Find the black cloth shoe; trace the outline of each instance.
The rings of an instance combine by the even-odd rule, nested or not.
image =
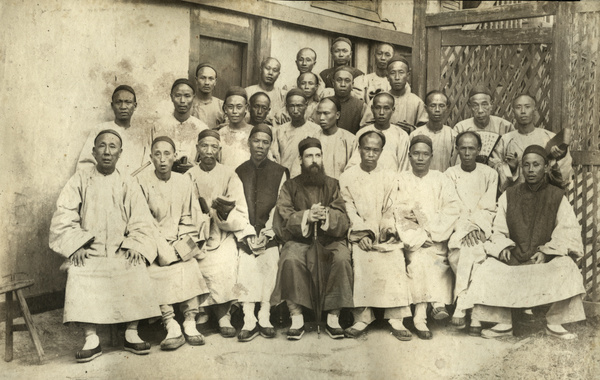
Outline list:
[[[174,350],[180,347],[184,344],[185,344],[185,339],[183,335],[178,336],[180,337],[171,338],[167,338],[163,340],[160,344],[160,346],[161,350],[170,351]]]
[[[416,329],[417,336],[421,339],[424,340],[428,340],[432,339],[432,333],[429,331],[427,331]]]
[[[83,363],[91,361],[101,355],[102,355],[102,350],[100,344],[98,346],[93,349],[85,350],[81,350],[76,353],[76,361],[79,363]]]
[[[183,334],[185,338],[185,340],[189,345],[196,346],[204,345],[205,344],[205,340],[203,335],[202,334],[194,335],[191,336],[184,333],[183,331]]]
[[[259,335],[259,327],[257,322],[253,330],[244,330],[242,329],[238,335],[238,341],[243,342],[248,342],[255,338],[255,337]]]
[[[365,329],[361,330],[356,329],[352,327],[350,327],[344,330],[344,336],[347,338],[355,339],[358,338],[366,333],[367,328],[365,326]]]
[[[137,343],[132,343],[128,342],[125,338],[124,345],[124,350],[131,352],[138,355],[144,355],[149,354],[151,345],[147,342]]]
[[[470,326],[469,329],[468,333],[470,336],[481,337],[482,329],[482,327],[480,326]]]
[[[225,338],[231,338],[236,336],[236,332],[235,328],[231,327],[219,327],[219,331],[222,337],[223,336]]]
[[[406,330],[402,330],[394,329],[394,328],[390,326],[390,328],[392,335],[401,341],[409,341],[412,339],[412,335],[410,331]]]
[[[287,339],[290,340],[300,340],[304,334],[305,330],[303,325],[302,327],[298,329],[294,329],[290,328],[287,333]]]
[[[333,328],[328,325],[326,325],[326,330],[329,336],[334,339],[343,339],[344,337],[344,330],[341,328]]]
[[[266,338],[270,339],[275,337],[276,336],[276,332],[274,327],[263,327],[258,324],[259,328],[260,335]]]

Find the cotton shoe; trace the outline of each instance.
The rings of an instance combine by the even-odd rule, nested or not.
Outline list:
[[[258,325],[260,335],[268,339],[273,338],[276,336],[276,332],[274,327],[264,327],[260,325],[260,322]]]
[[[513,332],[512,325],[503,325],[508,327],[503,329],[501,328],[504,326],[501,326],[498,324],[493,327],[489,329],[483,329],[480,335],[484,338],[497,338],[507,336],[512,336]]]
[[[102,350],[100,344],[98,344],[98,346],[92,349],[83,349],[77,352],[76,355],[76,360],[78,363],[82,363],[89,362],[101,355],[102,355]]]
[[[259,335],[259,327],[257,323],[254,328],[254,329],[250,330],[246,330],[242,329],[238,335],[238,341],[243,342],[248,342],[255,338],[255,337]]]
[[[131,352],[137,355],[145,355],[149,353],[151,347],[150,343],[146,342],[138,343],[132,343],[128,342],[125,338],[124,345],[124,350],[127,351]]]
[[[302,327],[298,328],[299,329],[291,328],[289,329],[287,333],[287,339],[290,340],[300,340],[304,334],[305,330],[303,325]]]
[[[332,327],[327,324],[326,326],[326,330],[329,336],[334,339],[343,339],[344,337],[344,330],[340,327]]]

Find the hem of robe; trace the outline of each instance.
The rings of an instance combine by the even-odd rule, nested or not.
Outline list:
[[[453,301],[456,301],[459,296],[467,291],[470,286],[474,274],[487,257],[485,251],[483,244],[478,244],[473,247],[461,246],[461,248],[455,249],[449,249],[448,258],[449,263],[454,275]]]
[[[149,318],[161,316],[159,305],[152,291],[152,287],[147,286],[152,283],[145,265],[131,266],[122,255],[115,258],[92,257],[85,260],[85,266],[79,267],[69,266],[65,294],[64,316],[63,323],[76,322],[99,324],[110,324],[134,321]]]
[[[279,251],[278,247],[274,246],[267,249],[261,255],[257,256],[248,254],[242,250],[239,250],[239,258],[237,282],[235,288],[235,292],[239,302],[270,302],[271,297],[276,285],[278,268],[279,255]]]
[[[168,266],[158,266],[156,263],[148,267],[148,271],[154,285],[155,293],[159,305],[171,305],[177,303],[183,302],[198,296],[209,293],[209,290],[203,277],[198,267],[196,259],[183,262],[181,261]]]
[[[447,250],[440,244],[435,244],[427,248],[421,248],[406,254],[406,258],[408,263],[407,268],[408,277],[411,279],[410,283],[412,302],[413,304],[429,302],[438,302],[446,304],[452,304],[453,275],[447,259]]]
[[[227,234],[226,238],[221,241],[217,249],[207,250],[204,258],[198,261],[198,266],[207,285],[210,295],[200,305],[201,307],[222,304],[232,301],[237,300],[237,296],[234,290],[237,278],[238,256],[238,250],[236,242],[232,234]]]
[[[465,300],[465,305],[472,307],[476,304],[491,306],[511,308],[529,308],[549,304],[567,299],[585,293],[582,276],[577,266],[569,256],[560,256],[547,263],[515,266],[510,266],[494,258],[488,258],[475,273]]]
[[[355,307],[393,308],[407,306],[412,303],[412,299],[410,289],[410,281],[406,272],[406,267],[403,250],[401,249],[389,252],[380,252],[374,251],[366,252],[359,248],[357,244],[353,244],[353,250],[352,261],[354,272],[353,302]]]

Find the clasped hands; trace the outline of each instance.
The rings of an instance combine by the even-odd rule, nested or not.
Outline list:
[[[70,258],[72,263],[77,267],[81,266],[85,266],[85,260],[89,258],[90,254],[86,248],[80,247],[76,252],[72,254]],[[128,250],[123,250],[125,258],[131,266],[132,265],[145,264],[145,260],[144,256],[135,250],[130,249]]]
[[[327,217],[329,210],[329,208],[321,205],[320,201],[319,203],[315,204],[312,205],[309,211],[308,216],[308,222],[311,223],[319,221],[324,221],[328,218]]]
[[[246,244],[251,250],[254,255],[257,256],[261,254],[265,251],[269,238],[261,232],[258,236],[253,235],[246,237],[245,242]]]

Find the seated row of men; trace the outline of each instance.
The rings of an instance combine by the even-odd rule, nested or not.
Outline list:
[[[195,324],[207,321],[207,310],[213,311],[223,337],[234,337],[237,331],[231,324],[231,304],[240,303],[245,320],[237,339],[248,342],[259,334],[270,339],[276,335],[270,320],[270,307],[285,301],[292,317],[287,339],[300,339],[304,333],[303,308],[327,312],[326,331],[333,339],[362,335],[374,318],[372,307],[383,308],[393,335],[403,341],[412,337],[403,320],[412,316],[416,334],[423,339],[432,339],[426,320],[429,305],[433,319],[449,318],[446,306],[457,302],[451,323],[460,329],[466,328],[467,311],[473,309],[468,333],[488,337],[513,334],[509,308],[527,308],[553,303],[547,315],[547,334],[564,339],[575,338],[561,324],[585,319],[581,298],[584,292],[581,276],[573,260],[583,254],[578,222],[561,189],[548,184],[549,160],[545,149],[535,144],[526,148],[521,159],[525,182],[511,188],[500,197],[496,208],[497,172],[475,161],[483,145],[478,133],[468,131],[458,135],[455,142],[461,164],[442,172],[429,169],[436,151],[431,138],[415,134],[408,147],[409,170],[398,172],[379,165],[389,144],[386,134],[374,128],[358,136],[358,164],[345,170],[338,180],[327,175],[324,163],[329,152],[319,139],[306,137],[297,144],[299,175],[288,180],[288,170],[268,158],[276,134],[267,124],[254,125],[246,140],[251,157],[236,168],[218,163],[225,136],[208,128],[198,134],[195,150],[198,161],[183,175],[172,171],[179,145],[170,136],[155,136],[149,149],[154,171],[142,171],[133,178],[116,169],[122,151],[125,156],[127,147],[117,130],[100,130],[93,142],[94,166],[78,170],[61,193],[51,225],[50,247],[70,261],[65,300],[64,322],[82,322],[87,341],[76,357],[79,362],[90,361],[102,353],[95,325],[126,322],[125,349],[138,354],[148,353],[151,346],[137,335],[137,320],[162,316],[167,334],[160,347],[169,351],[185,344],[200,345],[205,343]],[[355,323],[344,331],[338,321],[342,308],[352,309]],[[179,303],[185,319],[182,327],[174,319],[173,305]],[[496,326],[482,331],[481,321],[496,322]],[[315,248],[321,249],[322,257],[313,258]]]

